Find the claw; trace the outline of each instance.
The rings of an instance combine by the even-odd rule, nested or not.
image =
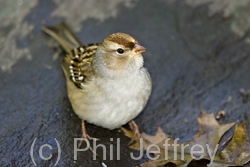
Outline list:
[[[81,124],[82,126],[82,134],[81,138],[83,138],[87,140],[88,140],[89,143],[89,140],[96,140],[96,141],[100,140],[100,139],[92,137],[87,134],[87,130],[86,129],[84,120],[83,119]],[[83,140],[80,140],[79,145],[78,143],[78,148],[80,148],[83,142]],[[90,145],[90,151],[91,149],[92,153],[97,155],[93,150],[93,149]]]
[[[130,129],[133,130],[134,134],[133,138],[131,140],[128,145],[130,145],[133,141],[138,140],[143,137],[140,135],[142,134],[140,134],[138,125],[136,124],[134,120],[131,120],[129,123]]]

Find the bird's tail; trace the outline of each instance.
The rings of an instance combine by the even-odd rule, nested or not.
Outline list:
[[[66,53],[70,53],[71,50],[78,47],[83,46],[85,45],[80,41],[72,30],[69,25],[64,22],[62,22],[54,26],[43,26],[42,29],[44,32],[48,34],[58,42],[62,48]]]

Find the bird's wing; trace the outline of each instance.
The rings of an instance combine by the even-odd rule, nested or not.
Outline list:
[[[64,71],[66,75],[66,77],[69,77],[74,84],[80,89],[84,89],[84,86],[87,81],[92,77],[90,76],[94,76],[94,72],[92,68],[92,63],[94,54],[96,53],[97,47],[99,45],[95,44],[90,44],[90,45],[82,47],[77,48],[68,53],[63,60],[62,65]]]

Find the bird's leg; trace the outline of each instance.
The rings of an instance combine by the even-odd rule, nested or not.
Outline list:
[[[137,139],[139,140],[141,138],[141,134],[140,134],[138,126],[134,120],[131,120],[129,123],[130,128],[134,133],[134,135],[132,139],[129,143],[130,144]]]
[[[86,129],[84,120],[83,119],[81,124],[82,126],[82,134],[81,138],[83,138],[87,140],[88,140],[89,143],[89,140],[100,140],[96,138],[94,138],[92,137],[87,134],[87,130]],[[80,148],[82,144],[83,140],[80,140],[79,145],[78,143],[78,148]],[[91,146],[90,145],[90,149],[93,153],[93,150]]]

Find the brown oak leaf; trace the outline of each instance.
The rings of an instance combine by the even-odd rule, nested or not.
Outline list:
[[[198,118],[199,126],[199,130],[196,135],[194,139],[188,142],[178,142],[178,140],[174,140],[169,138],[163,131],[159,126],[157,132],[154,136],[143,133],[141,134],[142,138],[140,139],[135,139],[135,143],[129,147],[138,150],[145,152],[150,160],[140,165],[142,167],[147,167],[168,166],[169,164],[173,165],[174,164],[179,167],[205,166],[216,167],[241,166],[245,164],[250,161],[250,145],[248,136],[247,131],[244,124],[239,125],[236,126],[234,134],[231,139],[220,153],[217,153],[218,143],[220,142],[221,138],[235,123],[231,123],[222,125],[218,124],[213,114],[208,114],[204,111],[202,111],[202,116]],[[123,128],[122,129],[125,135],[132,139],[133,137],[133,132]]]

